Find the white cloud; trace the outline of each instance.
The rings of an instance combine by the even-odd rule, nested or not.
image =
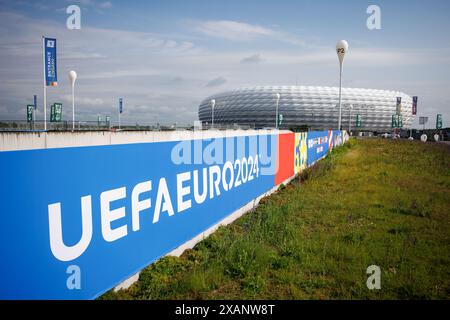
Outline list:
[[[245,41],[259,37],[271,36],[275,33],[270,29],[256,25],[252,25],[247,23],[225,20],[221,20],[217,21],[207,21],[199,23],[195,28],[198,31],[206,35],[214,37],[221,38],[234,41]]]
[[[187,29],[188,35],[163,35],[146,32],[136,32],[88,27],[75,31],[66,30],[64,22],[56,23],[27,18],[17,14],[0,12],[0,119],[24,119],[24,105],[32,102],[33,94],[38,94],[38,105],[42,105],[42,51],[41,34],[58,38],[58,87],[48,89],[48,104],[58,101],[64,102],[64,112],[70,112],[71,90],[67,75],[68,71],[74,69],[78,74],[76,89],[76,113],[81,120],[96,120],[97,114],[110,115],[113,122],[117,114],[118,97],[125,97],[125,112],[121,121],[147,123],[156,121],[186,123],[196,120],[199,103],[209,95],[243,86],[264,85],[328,85],[338,85],[337,57],[333,46],[323,48],[305,47],[301,50],[287,46],[273,46],[280,49],[255,49],[252,43],[239,43],[239,49],[225,51],[216,49],[209,44],[210,34],[203,32],[201,37],[193,38]],[[432,107],[444,113],[444,120],[450,119],[447,109],[447,89],[450,84],[448,73],[450,62],[450,49],[361,48],[351,47],[345,62],[344,85],[372,88],[399,90],[412,95],[419,95],[420,112],[435,112]],[[279,34],[284,34],[284,42],[297,38],[279,30],[241,23],[224,23],[225,30],[214,32],[218,38],[235,41],[238,32],[249,39],[269,40],[280,39]],[[209,24],[208,33],[217,30]],[[38,116],[42,118],[42,106],[38,111]],[[248,63],[261,61],[263,56],[265,63]]]

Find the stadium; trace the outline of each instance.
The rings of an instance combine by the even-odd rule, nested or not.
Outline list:
[[[295,86],[262,86],[238,89],[213,95],[202,101],[199,107],[199,119],[203,125],[210,126],[212,122],[213,99],[214,101],[214,127],[228,126],[248,126],[254,128],[276,127],[277,94],[281,95],[278,104],[278,113],[282,115],[280,129],[302,130],[307,129],[313,130],[330,129],[336,129],[338,125],[339,106],[338,108],[339,92],[339,87]],[[355,129],[357,115],[361,116],[361,126],[358,130],[371,131],[386,131],[391,129],[392,115],[396,114],[397,97],[401,97],[401,112],[404,128],[409,128],[413,122],[412,107],[412,98],[402,92],[382,90],[354,88],[342,88],[342,129],[348,129],[350,119],[351,127]]]

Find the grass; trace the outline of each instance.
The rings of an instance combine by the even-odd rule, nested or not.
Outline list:
[[[450,299],[450,148],[442,144],[373,139],[352,141],[345,146],[335,149],[331,155],[303,173],[291,183],[270,197],[264,199],[256,210],[248,213],[229,226],[223,227],[180,257],[165,257],[142,271],[139,280],[128,289],[104,294],[100,299]],[[381,290],[368,290],[366,268],[373,264],[381,267]]]

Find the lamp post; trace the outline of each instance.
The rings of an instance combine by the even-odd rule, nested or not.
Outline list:
[[[337,42],[336,46],[336,50],[338,57],[340,65],[340,71],[339,92],[339,111],[338,126],[338,130],[341,130],[341,100],[342,80],[342,74],[344,57],[346,53],[348,50],[348,45],[347,41],[343,40],[341,40]]]
[[[214,128],[214,110],[216,102],[215,99],[213,99],[210,101],[211,105],[212,115],[211,128]]]
[[[77,76],[77,73],[73,70],[69,72],[69,80],[71,81],[72,91],[72,107],[73,111],[72,118],[72,131],[76,130],[75,129],[75,105],[74,100],[75,102],[74,95],[74,87]]]
[[[278,129],[278,113],[279,103],[280,97],[281,97],[279,93],[276,93],[276,127],[274,128]]]

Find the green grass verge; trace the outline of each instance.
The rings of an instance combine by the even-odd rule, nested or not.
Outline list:
[[[352,141],[345,146],[335,149],[331,155],[305,171],[294,181],[263,201],[255,211],[248,213],[229,226],[223,227],[180,257],[165,257],[142,271],[139,280],[128,289],[104,294],[100,299],[450,299],[450,151],[448,146],[441,144],[373,139]],[[381,268],[381,290],[368,290],[366,268],[374,263]]]

